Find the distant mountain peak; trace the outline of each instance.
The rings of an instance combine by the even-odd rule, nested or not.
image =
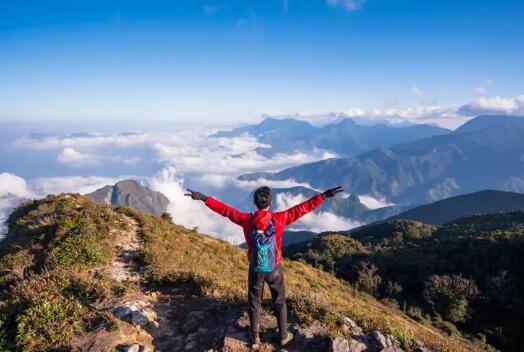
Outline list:
[[[118,182],[114,185],[107,185],[91,193],[85,195],[85,196],[102,204],[111,204],[117,206],[127,206],[149,214],[159,216],[167,210],[167,206],[169,203],[169,199],[162,193],[153,191],[136,180],[131,179],[127,179]]]
[[[470,120],[465,123],[455,130],[455,132],[467,132],[481,130],[488,128],[507,126],[513,124],[517,124],[520,126],[524,126],[524,117],[520,116],[496,115],[481,115]]]

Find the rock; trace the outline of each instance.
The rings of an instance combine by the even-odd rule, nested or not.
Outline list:
[[[130,345],[120,345],[116,347],[118,351],[123,352],[140,352],[140,350],[141,346],[138,344],[132,344]]]
[[[249,342],[246,333],[242,332],[237,332],[237,333],[225,335],[224,342],[222,351],[227,352],[240,352],[249,351]]]
[[[414,351],[417,352],[431,352],[433,351],[425,347],[416,347]]]
[[[361,341],[355,339],[351,339],[348,343],[350,352],[365,352],[369,351],[367,344]]]
[[[431,350],[425,347],[423,343],[419,340],[416,339],[414,342],[415,343],[415,347],[414,352],[432,352]]]
[[[128,306],[121,306],[114,309],[113,312],[117,317],[122,318],[123,318],[131,314],[132,314],[133,310]]]
[[[357,336],[364,335],[362,328],[361,328],[351,319],[347,317],[343,317],[343,329],[346,334],[351,334],[349,335]]]
[[[136,310],[132,312],[130,318],[130,322],[136,325],[142,326],[146,325],[150,322],[148,317],[145,314],[138,310]]]
[[[390,345],[392,346],[389,346],[380,350],[382,352],[404,352],[400,347],[395,345]]]
[[[383,334],[378,331],[373,331],[373,332],[371,335],[372,340],[379,349],[383,349],[387,347],[388,347],[388,343],[387,339]]]
[[[339,337],[335,337],[331,342],[331,351],[334,352],[349,352],[349,345],[347,340]]]
[[[125,306],[121,306],[114,309],[113,312],[117,317],[127,320],[133,324],[142,326],[147,325],[150,321],[148,317],[134,305],[127,305]]]

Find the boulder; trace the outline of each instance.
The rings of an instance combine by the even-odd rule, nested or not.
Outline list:
[[[141,326],[147,325],[150,321],[148,317],[139,309],[134,305],[126,305],[124,306],[116,307],[113,311],[114,314],[121,319],[131,322],[133,324]]]
[[[354,339],[352,339],[348,341],[349,349],[350,352],[366,352],[370,351],[367,344],[361,341]]]
[[[130,318],[130,322],[136,325],[142,326],[146,325],[150,322],[148,317],[143,313],[139,310],[136,310],[132,312]]]
[[[334,352],[350,352],[348,340],[338,337],[336,337],[332,339],[331,344],[331,351]]]
[[[373,331],[372,335],[371,333],[371,338],[373,342],[377,347],[380,350],[385,348],[389,346],[387,345],[391,345],[391,343],[388,344],[388,339],[383,334],[378,331]]]

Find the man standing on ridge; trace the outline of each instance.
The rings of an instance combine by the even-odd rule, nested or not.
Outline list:
[[[225,204],[214,198],[205,196],[201,193],[189,189],[185,195],[195,200],[201,200],[212,210],[225,217],[243,228],[245,238],[247,246],[247,253],[250,264],[248,279],[248,301],[250,325],[250,337],[253,347],[257,347],[260,343],[259,332],[260,315],[264,284],[268,283],[274,305],[281,345],[285,346],[291,342],[294,337],[292,333],[288,331],[287,322],[287,310],[285,298],[285,288],[282,251],[282,236],[284,229],[304,215],[314,210],[321,205],[326,197],[333,197],[338,193],[343,191],[341,187],[337,187],[318,194],[307,200],[287,210],[273,213],[270,209],[272,202],[272,193],[270,187],[259,187],[254,194],[254,203],[258,209],[253,213],[244,213]]]

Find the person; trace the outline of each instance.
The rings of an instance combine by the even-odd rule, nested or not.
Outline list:
[[[287,314],[282,248],[282,235],[285,227],[293,223],[306,214],[314,210],[322,204],[325,198],[333,197],[338,193],[343,191],[341,187],[337,187],[318,194],[303,202],[284,211],[274,212],[270,211],[272,203],[272,193],[270,187],[260,187],[254,193],[253,199],[257,210],[252,213],[245,213],[233,208],[214,198],[206,196],[199,192],[188,189],[186,195],[195,200],[203,201],[213,211],[229,219],[234,223],[242,227],[247,247],[247,253],[250,264],[248,276],[248,308],[250,324],[249,334],[253,348],[260,344],[259,329],[260,315],[264,284],[268,284],[274,305],[281,345],[286,346],[292,341],[294,337],[287,327]]]

